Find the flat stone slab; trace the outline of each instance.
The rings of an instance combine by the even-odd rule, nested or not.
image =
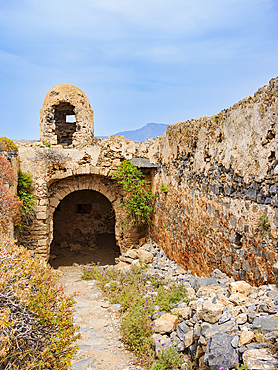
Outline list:
[[[158,166],[158,164],[151,163],[149,159],[145,158],[132,158],[130,161],[130,163],[137,167],[148,168],[157,168]]]
[[[278,330],[278,319],[276,319],[269,317],[256,317],[253,322],[253,330],[259,329],[262,328],[262,330],[264,333],[273,331]]]

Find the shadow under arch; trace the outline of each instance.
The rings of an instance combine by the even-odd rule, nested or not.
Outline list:
[[[120,251],[115,241],[115,213],[109,200],[102,193],[92,190],[77,190],[64,197],[58,205],[53,215],[53,240],[51,245],[50,258],[50,263],[53,267],[68,266],[74,263],[85,264],[93,262],[102,265],[111,264],[115,264],[115,257],[119,257]]]
[[[122,197],[119,193],[119,189],[117,185],[114,181],[104,176],[96,175],[79,175],[65,178],[49,185],[48,190],[50,203],[47,221],[49,232],[48,236],[49,240],[48,255],[48,259],[50,256],[50,252],[53,253],[50,247],[54,247],[52,243],[55,230],[54,229],[54,222],[55,213],[60,203],[60,208],[64,199],[71,194],[80,191],[92,191],[99,194],[104,197],[111,206],[114,219],[114,227],[115,245],[117,246],[119,253],[122,251],[124,235],[120,225],[123,217],[122,210],[118,205],[122,201]],[[81,200],[75,203],[75,212],[85,212],[89,212],[86,208],[86,201]]]

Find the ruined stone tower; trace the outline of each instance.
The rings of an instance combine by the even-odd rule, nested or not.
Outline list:
[[[53,145],[60,145],[64,147],[78,147],[93,144],[94,134],[93,109],[92,111],[89,100],[87,97],[81,90],[74,86],[65,84],[61,84],[54,87],[46,94],[40,114],[40,141]]]

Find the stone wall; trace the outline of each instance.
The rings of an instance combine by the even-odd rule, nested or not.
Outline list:
[[[37,197],[36,216],[31,226],[25,226],[20,242],[27,247],[33,249],[45,259],[49,259],[51,243],[53,239],[53,216],[61,201],[72,194],[81,190],[89,190],[97,192],[105,197],[111,206],[115,217],[114,229],[116,242],[122,252],[137,243],[139,239],[146,235],[148,228],[136,227],[122,227],[126,220],[126,216],[119,204],[126,195],[123,188],[109,176],[120,164],[123,159],[139,158],[148,156],[153,159],[158,149],[156,140],[149,140],[143,143],[136,143],[121,137],[112,137],[108,139],[98,140],[95,145],[82,148],[61,148],[57,145],[50,148],[46,147],[42,142],[27,144],[19,144],[20,164],[22,171],[31,173],[34,181],[35,195]],[[146,169],[147,178],[151,180],[153,168]],[[107,216],[104,206],[99,214],[102,220]],[[90,213],[91,221],[94,225],[94,214]],[[151,165],[148,158],[146,166]],[[98,225],[97,230],[102,233]]]
[[[245,279],[253,283],[272,281],[272,267],[277,258],[278,194],[278,151],[277,147],[278,129],[278,77],[252,95],[212,117],[203,117],[199,119],[182,122],[169,126],[160,143],[159,156],[160,167],[155,177],[155,185],[158,194],[152,233],[158,243],[166,252],[168,256],[174,259],[184,267],[205,275],[217,268],[239,279]],[[162,182],[170,189],[167,194],[160,190]]]
[[[91,109],[90,102],[84,93],[76,87],[71,85],[62,84],[54,87],[48,92],[44,100],[42,109],[40,111],[40,140],[50,145],[72,146],[71,147],[77,146],[80,147],[93,144],[94,140],[94,131],[93,112]],[[66,119],[68,115],[69,120]]]
[[[84,125],[84,131],[78,140],[74,142],[76,133],[72,134],[72,144],[59,145],[54,136],[55,124],[49,133],[45,120],[47,112],[42,110],[41,131],[52,135],[40,136],[52,145],[49,149],[42,141],[32,144],[22,144],[19,148],[21,170],[33,174],[37,199],[36,217],[31,227],[24,231],[22,242],[48,259],[53,235],[53,215],[60,202],[71,193],[81,190],[93,190],[105,196],[110,203],[115,215],[115,233],[116,241],[122,252],[134,244],[143,236],[148,235],[156,240],[159,246],[164,249],[168,256],[184,267],[202,275],[207,275],[217,267],[237,279],[245,279],[254,284],[273,281],[272,267],[277,259],[278,235],[278,151],[277,147],[278,129],[278,103],[277,99],[278,83],[278,77],[249,97],[214,116],[181,122],[169,127],[163,137],[135,143],[118,136],[95,140],[93,145],[88,145],[90,136],[86,131],[89,126]],[[118,167],[123,159],[128,159],[143,167],[152,183],[152,189],[157,195],[151,228],[128,228],[124,230],[121,226],[126,216],[117,204],[126,196],[123,189],[108,176]],[[71,93],[58,93],[54,88],[47,94],[46,105],[53,107],[61,101],[74,105]],[[86,101],[83,112],[80,104],[80,116],[85,117],[90,102]],[[168,189],[167,193],[160,190],[163,183]],[[86,134],[87,139],[82,142],[81,138]],[[82,101],[82,92],[78,93]]]

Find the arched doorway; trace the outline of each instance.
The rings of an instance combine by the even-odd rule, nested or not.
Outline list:
[[[79,190],[70,193],[60,201],[55,210],[53,217],[53,240],[51,245],[50,258],[50,264],[54,267],[72,265],[73,263],[84,264],[92,262],[99,263],[103,265],[115,263],[115,257],[119,257],[120,251],[115,241],[115,214],[112,206],[110,202],[104,195],[97,191],[91,190]]]

